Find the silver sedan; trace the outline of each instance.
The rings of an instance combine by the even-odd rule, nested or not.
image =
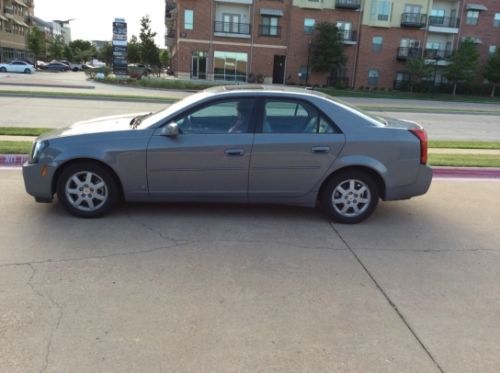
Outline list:
[[[412,122],[373,117],[328,96],[311,91],[260,87],[216,87],[193,95],[159,112],[101,118],[76,124],[40,137],[34,142],[31,159],[22,167],[26,189],[38,202],[51,202],[55,193],[60,203],[71,213],[80,217],[97,217],[109,212],[118,201],[188,201],[287,204],[313,207],[319,205],[331,219],[343,223],[357,223],[367,218],[375,209],[379,199],[388,200],[405,199],[426,193],[431,183],[432,171],[427,165],[427,137],[423,128]]]
[[[0,72],[13,72],[30,74],[35,72],[36,71],[35,67],[27,62],[23,61],[13,61],[9,63],[4,63],[0,64]]]

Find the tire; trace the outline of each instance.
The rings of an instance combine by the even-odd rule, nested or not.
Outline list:
[[[341,172],[329,179],[323,188],[320,198],[321,206],[330,219],[336,222],[347,224],[355,224],[361,222],[370,216],[376,208],[379,198],[379,189],[375,180],[369,173],[357,170]]]
[[[31,70],[27,68],[27,69],[24,70],[24,73],[27,74],[31,74]]]
[[[117,204],[119,193],[119,189],[114,177],[103,167],[97,164],[88,162],[84,162],[71,165],[63,170],[57,182],[57,195],[60,202],[67,211],[76,216],[84,218],[94,218],[102,216],[109,212]]]
[[[8,71],[7,70],[5,67],[0,67],[0,72],[4,73]]]

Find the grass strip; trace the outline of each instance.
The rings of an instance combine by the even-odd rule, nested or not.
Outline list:
[[[44,133],[45,133],[50,131],[54,129],[49,128],[41,128],[21,127],[0,127],[0,135],[9,136],[39,136]]]
[[[31,150],[32,144],[32,142],[22,141],[0,141],[0,154],[29,154]]]
[[[172,103],[178,101],[178,98],[155,96],[125,95],[96,94],[94,93],[78,93],[42,91],[24,91],[4,90],[0,90],[0,96],[30,97],[45,98],[79,99],[100,100],[125,101],[153,102],[164,103]]]
[[[500,157],[497,155],[471,154],[429,154],[429,164],[433,166],[442,166],[465,167],[500,167]]]
[[[429,148],[440,148],[444,149],[448,148],[455,149],[500,149],[500,142],[494,142],[472,141],[448,141],[434,140],[429,142]]]

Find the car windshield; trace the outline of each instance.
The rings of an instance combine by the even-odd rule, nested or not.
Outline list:
[[[210,94],[205,92],[201,92],[189,96],[177,102],[176,102],[162,110],[142,119],[141,123],[136,128],[142,129],[147,128],[157,123],[163,119],[174,114],[178,111],[210,95]]]

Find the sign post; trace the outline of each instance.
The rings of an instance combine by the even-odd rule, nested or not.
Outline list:
[[[113,49],[113,73],[118,77],[124,77],[128,76],[128,61],[127,38],[127,24],[124,19],[120,18],[115,18],[115,21],[113,23],[113,37],[112,41]]]

